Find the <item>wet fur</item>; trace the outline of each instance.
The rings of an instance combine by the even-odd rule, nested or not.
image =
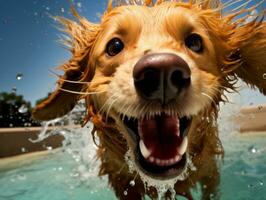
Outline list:
[[[57,18],[63,25],[70,38],[64,41],[73,54],[70,60],[61,66],[65,73],[58,81],[58,89],[51,95],[49,99],[37,106],[33,112],[33,118],[41,120],[50,120],[64,115],[69,112],[79,99],[86,99],[87,109],[87,120],[91,120],[94,125],[93,137],[99,137],[98,157],[101,161],[99,175],[107,175],[110,183],[119,199],[141,199],[146,194],[153,198],[157,197],[156,189],[152,188],[145,190],[144,185],[136,173],[131,174],[125,161],[124,156],[129,147],[133,146],[123,126],[119,120],[119,115],[127,115],[131,117],[139,117],[141,113],[148,113],[158,109],[158,105],[148,105],[141,101],[134,90],[133,84],[129,83],[133,66],[145,52],[169,52],[177,53],[189,63],[192,71],[192,82],[193,86],[186,99],[176,101],[176,107],[166,108],[170,111],[176,112],[180,115],[194,116],[189,133],[189,141],[188,152],[197,171],[190,171],[187,179],[176,183],[175,187],[176,193],[192,199],[190,191],[199,182],[207,187],[202,187],[203,199],[210,199],[210,194],[219,198],[217,190],[220,178],[217,163],[217,157],[223,157],[223,149],[218,135],[217,118],[220,102],[226,101],[225,91],[236,91],[235,84],[238,77],[252,87],[258,89],[261,93],[266,94],[266,82],[262,76],[266,71],[265,59],[266,55],[266,30],[264,20],[257,19],[243,25],[244,18],[234,19],[245,10],[222,17],[219,5],[214,8],[209,0],[198,4],[193,1],[188,3],[180,2],[166,2],[158,0],[155,4],[150,1],[142,1],[143,5],[113,6],[111,0],[100,24],[93,24],[81,17],[73,10],[77,20],[76,22],[61,17]],[[182,38],[191,31],[195,31],[201,34],[204,39],[207,51],[200,56],[190,52],[182,46]],[[104,49],[107,42],[116,35],[123,37],[126,46],[125,53],[111,59],[104,55]],[[158,8],[152,18],[148,7]],[[128,183],[136,177],[136,185],[132,188]],[[128,188],[128,196],[123,194]],[[153,22],[161,23],[161,27]],[[79,81],[77,83],[67,81]],[[167,18],[166,13],[171,17]]]

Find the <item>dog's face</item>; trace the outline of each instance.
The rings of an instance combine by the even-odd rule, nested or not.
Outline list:
[[[262,93],[266,94],[266,82],[261,78],[266,68],[264,60],[266,47],[265,34],[265,23],[253,21],[244,25],[240,18],[238,22],[232,22],[233,16],[222,17],[220,12],[212,10],[208,5],[209,1],[204,0],[202,4],[167,1],[157,1],[159,5],[145,6],[127,5],[114,8],[110,10],[103,16],[101,24],[91,24],[83,18],[76,16],[80,24],[64,19],[60,19],[73,39],[65,43],[72,45],[72,52],[73,56],[63,67],[65,74],[59,81],[59,89],[33,111],[33,116],[37,119],[45,120],[52,119],[65,114],[71,110],[79,98],[85,94],[94,111],[118,130],[126,140],[127,146],[132,152],[131,158],[139,170],[148,176],[158,179],[168,179],[178,176],[186,169],[187,161],[187,156],[193,154],[191,146],[197,145],[197,124],[201,123],[202,116],[211,116],[211,110],[216,117],[218,104],[222,99],[223,91],[233,87],[237,77],[241,78],[250,85],[259,89]]]
[[[219,78],[220,70],[217,66],[215,50],[204,24],[200,23],[200,19],[190,9],[180,6],[173,6],[169,3],[154,7],[126,6],[117,8],[103,20],[102,29],[90,55],[90,65],[97,69],[89,87],[89,92],[100,92],[92,98],[99,111],[114,119],[117,125],[127,140],[129,148],[134,152],[134,160],[139,168],[150,176],[157,178],[164,179],[177,176],[185,169],[187,148],[189,143],[189,134],[197,134],[189,131],[194,117],[210,105],[219,87]]]

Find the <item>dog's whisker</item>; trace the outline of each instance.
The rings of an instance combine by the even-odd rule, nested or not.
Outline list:
[[[106,122],[109,117],[109,114],[112,107],[117,100],[119,100],[118,96],[117,98],[112,101],[109,106],[106,113]]]
[[[223,10],[229,7],[234,5],[234,4],[244,1],[242,0],[235,0],[237,1],[233,1],[229,3],[228,4],[223,6]],[[231,11],[226,11],[229,12]]]
[[[216,103],[214,99],[209,95],[203,92],[201,92],[202,95],[207,97],[208,98],[214,103]]]
[[[133,180],[131,180],[129,184],[132,186],[133,186],[135,185],[135,181],[136,179],[139,174],[140,173],[136,171],[136,173],[134,177],[133,176]]]
[[[253,1],[254,0],[250,0],[246,2],[235,8],[230,11],[233,12],[234,12],[240,9],[242,9],[246,8],[246,7],[249,3]]]
[[[51,74],[57,78],[59,78],[59,80],[63,80],[61,81],[71,83],[80,84],[89,84],[92,82],[82,81],[76,81],[65,79],[60,75],[51,70],[49,70],[50,74]]]
[[[101,107],[98,112],[101,114],[103,111],[104,113],[104,109],[106,105],[107,105],[110,100],[111,99],[117,96],[118,95],[114,94],[108,98]]]
[[[128,114],[128,111],[131,109],[132,105],[129,105],[123,113],[122,120],[123,122],[125,118]],[[125,104],[124,103],[124,105],[125,105]]]
[[[126,163],[124,163],[117,173],[118,174],[120,174],[126,166]]]
[[[93,92],[84,92],[74,91],[66,89],[59,87],[58,90],[59,90],[70,93],[75,94],[85,95],[98,94],[108,92],[106,91],[99,91],[95,92],[97,91]]]
[[[226,6],[231,3],[235,1],[236,0],[230,0],[228,1],[222,5],[224,6],[222,7]]]
[[[145,112],[146,107],[147,108],[148,103],[145,103],[140,110],[139,113],[145,113],[141,116],[145,116],[147,112],[148,111]]]
[[[139,104],[136,106],[135,107],[132,111],[133,114],[137,113],[141,113],[140,112],[136,112],[140,110],[140,106],[142,105]],[[136,116],[139,117],[141,116]]]

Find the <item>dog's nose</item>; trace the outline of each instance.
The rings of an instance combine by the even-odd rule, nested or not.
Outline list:
[[[156,100],[164,105],[175,99],[181,92],[181,91],[189,86],[191,81],[190,78],[191,72],[189,67],[187,63],[180,57],[174,54],[170,53],[154,53],[152,54],[147,54],[138,61],[134,67],[133,72],[134,83],[136,90],[140,96],[147,100]]]

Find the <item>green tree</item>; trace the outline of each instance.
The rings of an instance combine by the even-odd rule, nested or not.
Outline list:
[[[39,123],[34,121],[31,117],[31,110],[32,110],[30,102],[28,102],[24,100],[22,95],[18,95],[14,93],[11,93],[4,92],[0,93],[0,127],[16,127],[35,126],[39,126]]]

